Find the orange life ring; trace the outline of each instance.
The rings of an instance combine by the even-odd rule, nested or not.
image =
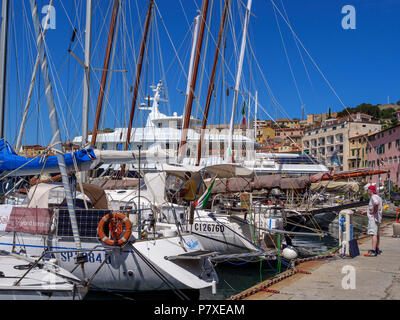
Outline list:
[[[129,239],[131,235],[132,231],[132,223],[126,215],[117,212],[113,212],[106,215],[101,219],[98,225],[97,233],[101,241],[106,244],[112,246],[121,246],[126,243]],[[104,228],[108,222],[108,226],[110,233],[110,237],[106,236]],[[125,227],[125,233],[122,232]]]

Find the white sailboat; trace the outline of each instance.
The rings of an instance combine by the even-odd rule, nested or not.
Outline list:
[[[48,261],[40,261],[28,257],[24,255],[13,254],[5,251],[0,251],[0,300],[82,300],[87,293],[87,289],[78,278],[55,264]]]
[[[160,290],[199,289],[213,286],[218,279],[212,264],[208,259],[211,253],[203,251],[196,238],[189,234],[166,233],[161,239],[143,239],[139,228],[132,233],[127,228],[129,212],[120,213],[126,228],[121,241],[118,245],[106,245],[103,238],[99,238],[98,224],[111,212],[107,208],[90,210],[97,206],[97,202],[83,210],[77,210],[71,192],[64,155],[61,149],[61,140],[52,88],[44,48],[44,39],[41,31],[35,0],[30,0],[32,16],[36,33],[40,63],[46,87],[46,95],[53,134],[52,142],[57,150],[57,157],[63,185],[38,185],[33,187],[24,205],[0,205],[2,243],[0,247],[5,250],[23,249],[29,256],[40,256],[46,250],[51,250],[59,266],[69,270],[81,279],[89,282],[92,288],[103,290],[130,291],[151,290]],[[58,188],[61,195],[61,203],[49,202],[51,192]],[[118,8],[118,1],[114,1],[114,13]],[[68,209],[63,211],[63,206],[66,202]],[[18,173],[24,176],[24,171]]]

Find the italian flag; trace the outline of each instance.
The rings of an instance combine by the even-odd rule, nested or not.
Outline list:
[[[244,126],[246,123],[246,119],[245,106],[245,102],[243,102],[243,105],[241,113],[243,118],[242,123]]]
[[[216,175],[211,182],[211,183],[207,190],[206,191],[194,204],[196,209],[205,209],[207,202],[211,194],[211,191],[215,182],[217,175]]]

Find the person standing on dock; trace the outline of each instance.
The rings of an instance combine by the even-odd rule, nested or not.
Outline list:
[[[372,236],[372,248],[365,256],[373,257],[376,256],[382,252],[379,248],[380,237],[379,232],[379,228],[382,221],[382,199],[377,193],[375,186],[372,185],[368,187],[368,195],[370,196],[370,200],[367,213],[368,219],[368,234]]]

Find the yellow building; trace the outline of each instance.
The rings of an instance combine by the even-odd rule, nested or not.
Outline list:
[[[275,137],[275,131],[273,128],[269,127],[264,127],[259,130],[256,131],[258,131],[257,136],[257,142],[262,143],[265,141],[276,138]]]
[[[368,134],[362,134],[352,137],[349,138],[349,152],[348,165],[350,170],[363,168],[367,167],[367,156],[366,151],[368,138]]]

